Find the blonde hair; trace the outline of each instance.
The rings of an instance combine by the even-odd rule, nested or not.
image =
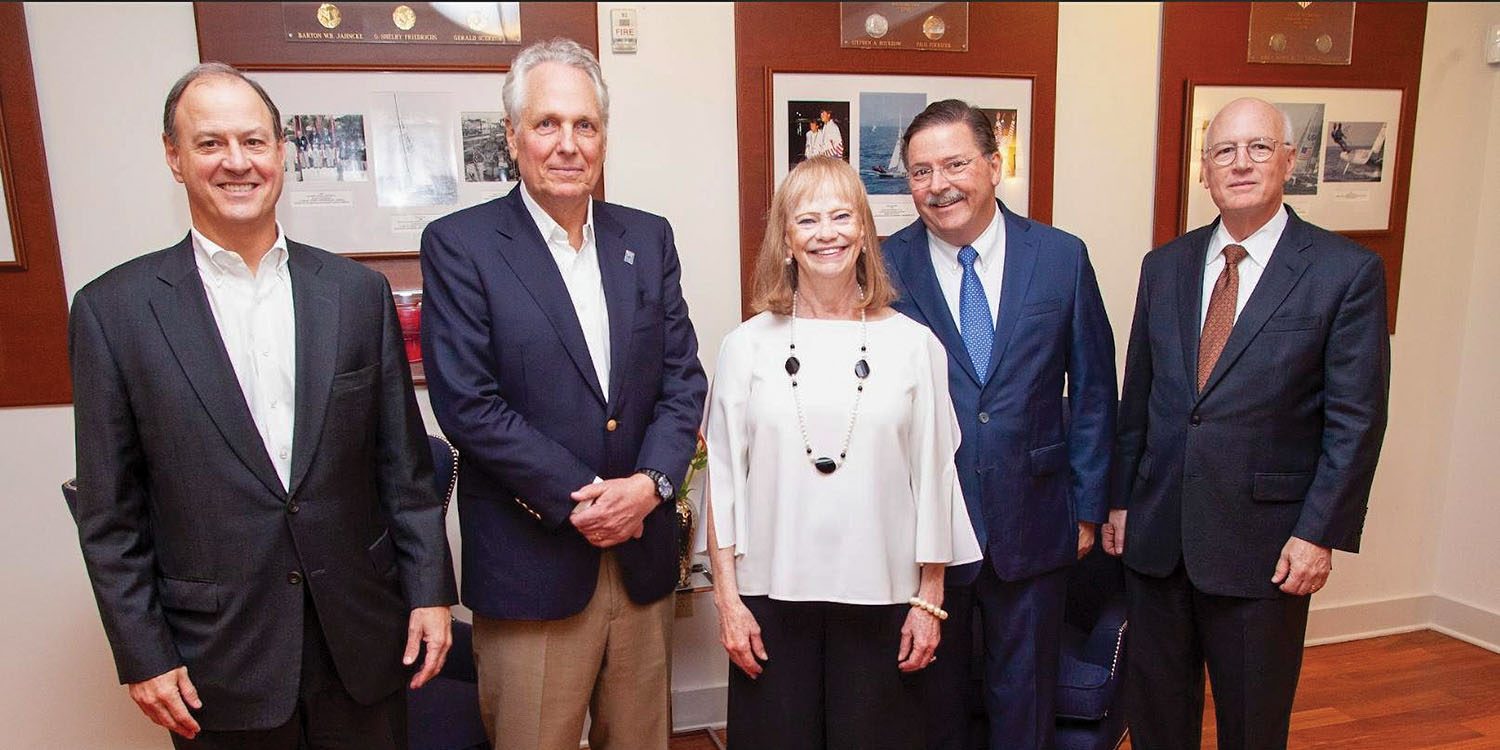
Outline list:
[[[797,265],[784,262],[791,252],[786,239],[792,211],[822,190],[831,189],[838,195],[849,200],[861,226],[861,249],[856,264],[856,280],[864,289],[864,296],[856,307],[874,311],[889,305],[898,297],[884,266],[871,209],[863,185],[854,169],[841,159],[827,156],[815,156],[795,166],[777,189],[768,212],[764,236],[756,262],[753,285],[752,308],[758,312],[767,310],[780,314],[790,314]]]

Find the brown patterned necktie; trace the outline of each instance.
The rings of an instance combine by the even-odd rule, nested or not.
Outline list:
[[[1230,244],[1223,248],[1225,266],[1214,285],[1200,338],[1197,372],[1197,388],[1202,391],[1230,335],[1235,319],[1239,282],[1238,265],[1247,255],[1245,248],[1237,244]]]

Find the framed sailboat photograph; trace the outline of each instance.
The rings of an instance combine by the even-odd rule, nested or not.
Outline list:
[[[850,162],[857,170],[870,198],[878,235],[885,237],[917,219],[909,188],[900,139],[910,121],[930,103],[951,98],[961,99],[984,110],[994,124],[1004,166],[996,195],[1018,214],[1026,215],[1029,209],[1029,153],[1031,138],[1033,80],[1029,77],[991,77],[960,75],[924,76],[863,74],[858,75],[787,72],[771,72],[771,133],[781,136],[772,138],[770,158],[773,189],[798,162],[815,152],[835,155]]]

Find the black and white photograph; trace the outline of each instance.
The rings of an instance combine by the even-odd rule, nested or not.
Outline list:
[[[850,105],[848,101],[815,100],[811,101],[787,101],[788,128],[787,137],[789,158],[788,169],[807,158],[819,155],[833,156],[850,162],[847,137],[850,120]]]
[[[451,95],[439,92],[384,92],[374,95],[371,114],[373,142],[378,170],[376,176],[378,205],[395,207],[418,206],[450,206],[458,203],[457,148],[454,142],[458,130],[451,104]]]
[[[368,180],[368,162],[363,116],[356,114],[332,115],[313,115],[299,114],[286,117],[284,127],[286,142],[285,171],[290,179],[296,182],[362,182]]]
[[[1323,179],[1329,183],[1356,182],[1378,182],[1382,180],[1387,128],[1386,122],[1341,122],[1330,122],[1327,140],[1325,144]]]
[[[1291,178],[1287,182],[1285,193],[1289,195],[1317,195],[1320,172],[1319,165],[1322,152],[1325,103],[1295,103],[1279,102],[1275,104],[1291,118],[1293,129],[1292,145],[1295,149],[1296,159]]]
[[[515,182],[518,178],[514,162],[505,143],[504,112],[463,112],[461,118],[463,165],[463,180],[468,183],[485,182]]]
[[[926,93],[861,92],[859,113],[861,125],[858,170],[867,192],[872,195],[893,195],[910,193],[900,147],[902,134],[911,120],[925,108],[927,101]]]

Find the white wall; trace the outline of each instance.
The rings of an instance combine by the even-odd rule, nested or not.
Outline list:
[[[1454,246],[1472,248],[1472,262],[1433,267],[1429,273],[1447,281],[1447,291],[1467,303],[1453,334],[1461,337],[1455,387],[1445,394],[1454,405],[1446,479],[1443,508],[1435,587],[1437,595],[1500,616],[1500,544],[1496,544],[1493,519],[1500,506],[1500,462],[1495,455],[1500,422],[1500,347],[1500,181],[1500,65],[1485,65],[1478,41],[1484,29],[1500,22],[1500,4],[1476,4],[1449,10],[1430,9],[1427,53],[1443,60],[1422,84],[1441,89],[1455,107],[1466,107],[1465,117],[1433,123],[1449,140],[1457,168],[1446,176],[1473,201],[1473,213],[1450,209]],[[1500,627],[1489,631],[1488,642],[1500,644]],[[1428,253],[1439,247],[1436,243],[1423,243]]]
[[[1500,19],[1496,5],[1430,5],[1398,333],[1393,340],[1392,418],[1361,556],[1337,555],[1333,580],[1315,602],[1314,629],[1322,638],[1433,622],[1433,600],[1460,602],[1480,629],[1500,616],[1500,553],[1489,538],[1500,479],[1491,451],[1500,441],[1500,350],[1500,246],[1500,72],[1477,59],[1482,30]],[[177,240],[187,224],[185,201],[161,161],[158,140],[161,99],[173,79],[198,59],[191,8],[187,3],[83,6],[30,3],[26,8],[68,292],[129,257]],[[614,96],[605,187],[611,199],[667,215],[677,230],[687,296],[710,369],[720,339],[738,320],[738,225],[733,10],[727,5],[640,4],[639,54],[601,56]],[[11,645],[9,680],[0,688],[0,722],[9,748],[166,748],[165,736],[139,717],[115,679],[72,529],[56,485],[73,472],[71,407],[0,409],[0,470],[13,511],[0,536],[0,597],[12,604],[0,624],[0,639]],[[1140,257],[1150,248],[1160,10],[1150,3],[1060,7],[1055,223],[1088,240],[1122,358]],[[726,678],[710,600],[700,594],[692,617],[679,619],[673,670],[679,697],[716,694]],[[678,701],[678,723],[691,723],[705,705]],[[612,6],[600,5],[601,29]]]

